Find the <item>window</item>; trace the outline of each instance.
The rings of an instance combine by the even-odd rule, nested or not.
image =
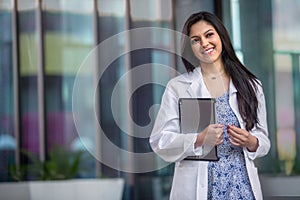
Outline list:
[[[7,27],[1,30],[0,37],[0,89],[1,93],[0,102],[0,163],[0,181],[12,180],[9,172],[9,166],[15,163],[15,155],[16,147],[14,120],[14,102],[13,65],[13,61],[12,54],[13,50],[12,25],[12,8],[11,1],[7,0],[5,1],[1,1],[0,6],[0,27]]]

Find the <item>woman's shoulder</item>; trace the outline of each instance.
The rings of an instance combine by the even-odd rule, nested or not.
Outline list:
[[[178,75],[169,80],[168,84],[170,85],[175,84],[181,83],[185,84],[190,83],[192,82],[195,75],[195,71],[193,72],[186,72]]]
[[[257,78],[252,82],[252,86],[253,85],[255,90],[257,94],[263,94],[264,93],[263,89],[263,85],[261,81],[262,80],[260,80]]]
[[[184,91],[186,91],[186,88],[188,88],[192,82],[192,77],[191,79],[192,74],[191,73],[193,72],[187,73],[188,72],[181,74],[180,74],[176,76],[169,80],[167,84],[165,89],[166,93],[170,93],[178,97],[183,95]]]

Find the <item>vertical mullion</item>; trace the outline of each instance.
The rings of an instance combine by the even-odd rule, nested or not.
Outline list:
[[[222,20],[223,22],[223,15],[222,6],[223,0],[214,0],[214,12],[218,18]]]
[[[37,12],[36,16],[37,34],[37,41],[38,45],[37,50],[38,48],[37,55],[37,76],[38,98],[38,106],[39,128],[39,158],[41,161],[45,161],[46,157],[46,131],[45,124],[46,120],[45,116],[45,103],[44,78],[45,74],[44,65],[44,47],[43,32],[43,28],[42,7],[42,0],[37,0]]]
[[[126,68],[126,72],[130,71],[131,69],[131,50],[130,52],[131,46],[131,38],[130,31],[127,31],[131,29],[130,10],[130,0],[125,0],[125,19],[124,28],[126,32],[125,35],[126,35],[125,42],[125,52],[129,52],[124,55],[125,64]],[[131,92],[132,90],[131,75],[129,72],[129,78],[127,79],[126,86],[126,91],[125,95],[126,95],[125,99],[129,99],[128,95],[132,94]],[[127,150],[131,152],[134,152],[134,142],[133,137],[127,137],[126,146],[127,144]],[[129,185],[134,186],[134,174],[128,174],[127,177],[127,181]],[[133,132],[133,125],[131,124],[129,119],[127,118],[126,124],[128,124],[125,126],[131,126],[126,130],[129,130],[132,134]],[[130,163],[132,168],[133,168],[135,167],[135,163],[132,157],[130,157],[130,161],[127,163]],[[132,109],[132,105],[130,108]],[[132,110],[130,112],[132,113]]]
[[[17,11],[18,7],[17,4],[17,0],[13,0],[12,13],[12,44],[13,72],[13,85],[14,105],[14,130],[15,134],[14,135],[16,140],[15,159],[16,166],[19,167],[20,163],[20,138],[21,140],[20,131],[20,101],[19,80],[20,76],[19,63],[19,50],[18,52],[19,47],[18,28],[18,15]]]
[[[299,57],[300,59],[300,54],[297,52],[293,53],[291,53],[292,63],[292,82],[293,88],[294,108],[294,121],[295,119],[294,127],[296,135],[296,153],[295,164],[294,169],[296,173],[300,171],[300,127],[299,123],[300,115],[300,91],[299,93],[300,85],[300,62]]]
[[[175,16],[174,18],[175,14],[176,16],[175,5],[175,0],[171,0],[171,13],[172,11],[171,17],[172,15],[170,24],[171,26],[171,30],[174,30],[173,34],[170,36],[171,38],[170,48],[171,52],[179,52],[175,50],[178,49],[180,49],[176,41],[176,33],[175,35],[176,28]],[[177,55],[173,53],[171,56],[172,57],[171,64],[175,70],[174,71],[178,68]],[[175,73],[171,72],[171,74],[170,74],[172,77],[176,75]]]
[[[99,87],[96,87],[98,83],[99,69],[99,54],[97,46],[99,43],[99,33],[98,4],[98,0],[93,0],[93,19],[94,25],[93,23],[94,29],[94,34],[93,32],[94,38],[94,43],[96,54],[96,56],[94,62],[95,63],[94,67],[95,71],[94,76],[95,81],[95,85],[94,89]],[[100,123],[100,111],[101,113],[100,107],[100,103],[101,99],[100,98],[99,89],[96,89],[95,94],[95,104],[96,114],[97,118],[95,120],[95,142],[96,150],[95,155],[96,153],[96,158],[100,158],[102,152],[101,147],[101,134],[100,125],[97,123]],[[97,159],[96,162],[96,172],[96,177],[100,177],[102,173],[102,169],[101,164]],[[99,120],[97,120],[98,117]]]

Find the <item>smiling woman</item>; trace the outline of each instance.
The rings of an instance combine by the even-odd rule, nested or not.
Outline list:
[[[212,97],[219,97],[228,90],[229,82],[229,77],[225,70],[222,59],[222,43],[218,33],[212,25],[205,21],[200,21],[191,26],[190,33],[189,37],[191,38],[191,45],[193,53],[199,60],[204,81]]]
[[[205,63],[214,63],[216,67],[221,65],[221,64],[222,42],[218,34],[212,25],[204,21],[199,21],[191,27],[190,32],[191,44],[194,55],[201,61],[202,71],[205,66]],[[208,72],[211,73],[217,73],[222,69],[210,68],[205,69],[212,72]]]
[[[228,33],[220,20],[213,14],[206,12],[198,12],[190,16],[184,25],[183,33],[189,37],[183,37],[182,56],[187,72],[170,80],[165,90],[158,115],[150,139],[150,143],[154,151],[165,160],[169,162],[175,162],[175,169],[171,193],[171,199],[185,199],[189,200],[200,199],[262,199],[262,195],[257,170],[254,166],[254,159],[264,156],[268,153],[270,146],[268,134],[264,94],[260,83],[257,79],[238,59],[233,49]],[[216,124],[210,124],[202,132],[184,133],[180,132],[178,102],[181,97],[200,98],[216,98]],[[184,159],[188,156],[205,156],[203,149],[212,142],[218,147],[219,160],[215,162],[191,161]],[[192,63],[184,56],[192,56]]]

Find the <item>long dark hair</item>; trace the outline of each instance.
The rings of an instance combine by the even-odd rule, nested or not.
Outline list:
[[[191,27],[196,23],[202,20],[206,21],[215,28],[221,39],[223,48],[222,53],[222,60],[223,60],[226,73],[231,77],[233,83],[237,90],[237,95],[238,107],[242,117],[246,124],[246,130],[251,130],[258,121],[257,113],[258,105],[258,101],[256,96],[256,92],[257,88],[256,84],[259,84],[257,77],[248,70],[240,61],[236,55],[234,50],[228,33],[222,22],[214,15],[208,12],[200,12],[192,14],[185,23],[182,31],[183,35],[182,40],[182,46],[181,50],[182,56],[182,60],[188,73],[191,72],[199,65],[199,60],[195,56],[192,51],[189,38],[190,32]]]

